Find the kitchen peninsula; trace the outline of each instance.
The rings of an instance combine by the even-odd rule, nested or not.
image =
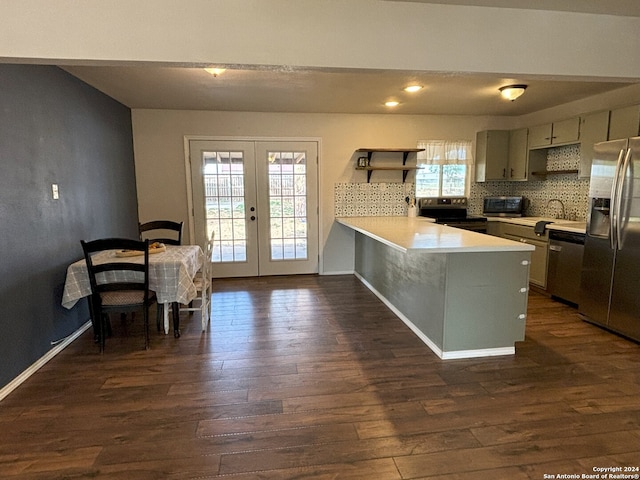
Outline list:
[[[407,324],[412,331],[442,359],[452,359],[514,354],[516,341],[524,340],[530,258],[533,246],[483,234],[437,224],[423,217],[344,217],[335,219],[340,224],[354,231],[356,276]]]

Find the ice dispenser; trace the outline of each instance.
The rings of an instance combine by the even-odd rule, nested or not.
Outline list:
[[[591,198],[591,205],[590,220],[588,230],[588,234],[592,236],[606,238],[609,236],[610,226],[610,198]]]

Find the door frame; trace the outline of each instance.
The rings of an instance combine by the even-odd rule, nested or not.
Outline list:
[[[195,223],[193,197],[193,187],[191,179],[190,152],[190,141],[234,141],[257,142],[316,142],[317,146],[318,162],[317,160],[318,221],[317,229],[318,233],[318,275],[324,274],[323,265],[323,257],[322,240],[324,236],[323,220],[324,216],[324,204],[322,195],[323,187],[322,162],[322,139],[319,137],[273,137],[251,136],[220,136],[198,135],[183,135],[183,147],[185,171],[187,196],[187,203],[188,211],[187,220],[189,235],[189,241],[193,242],[195,238]]]

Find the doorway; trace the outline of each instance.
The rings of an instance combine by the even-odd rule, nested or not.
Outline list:
[[[194,140],[189,140],[189,160],[191,177],[195,242],[203,246],[209,235],[214,234],[213,270],[215,278],[318,273],[318,143],[313,141]]]

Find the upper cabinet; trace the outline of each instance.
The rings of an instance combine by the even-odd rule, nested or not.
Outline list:
[[[591,164],[594,156],[594,144],[600,142],[607,140],[609,125],[609,111],[602,111],[588,114],[582,117],[580,130],[580,154],[579,177],[587,179],[590,175]]]
[[[580,118],[576,117],[562,121],[530,127],[529,130],[529,149],[541,148],[578,143],[580,136]]]
[[[476,155],[475,159],[476,181],[481,182],[507,179],[507,171],[509,148],[509,130],[489,130],[476,133]]]
[[[492,130],[476,132],[476,155],[475,159],[476,169],[476,182],[495,181],[517,181],[526,180],[527,168],[527,148],[528,128],[513,130]]]
[[[529,128],[529,148],[547,147],[551,145],[552,129],[552,124],[551,123],[547,124],[534,126]]]
[[[610,110],[594,112],[561,121],[514,130],[491,130],[478,132],[476,138],[476,182],[500,181],[542,180],[550,175],[578,173],[581,178],[589,178],[594,153],[593,144],[605,141],[640,136],[640,104]],[[580,163],[578,169],[555,170],[547,170],[547,160],[548,152],[551,148],[580,144]]]
[[[580,161],[579,176],[585,178],[590,177],[590,171],[594,153],[593,147],[595,143],[611,140],[627,138],[636,136],[640,134],[640,105],[633,105],[608,111],[595,112],[583,116],[580,129]]]
[[[611,140],[626,138],[638,136],[640,133],[640,104],[616,109],[611,111],[610,115],[609,132],[608,139]]]
[[[526,127],[521,129],[511,130],[509,140],[508,180],[519,181],[527,180],[528,139],[529,131]]]

